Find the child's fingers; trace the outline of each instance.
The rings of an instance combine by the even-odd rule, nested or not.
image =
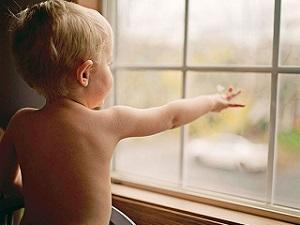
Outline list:
[[[236,103],[232,104],[234,103],[230,103],[229,102],[228,107],[245,107],[245,105],[243,104],[234,104]]]
[[[231,86],[229,86],[228,91],[228,92],[232,92],[233,91],[233,87]]]
[[[232,94],[232,98],[233,98],[240,94],[241,92],[241,90],[240,90],[236,91],[236,92]]]
[[[235,92],[234,91],[232,88],[230,91],[230,88],[226,94],[226,99],[229,100],[230,100],[235,97],[241,93],[241,90],[239,90]]]

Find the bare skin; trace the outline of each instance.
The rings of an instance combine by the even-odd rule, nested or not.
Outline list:
[[[14,145],[22,171],[23,187],[23,193],[26,209],[22,224],[50,224],[108,224],[111,209],[110,176],[110,161],[114,147],[117,143],[117,139],[110,133],[109,124],[113,123],[107,113],[96,113],[75,102],[63,100],[51,104],[40,110],[27,109],[20,112],[17,119],[18,130],[25,130],[29,132],[14,132]]]
[[[121,106],[116,106],[106,110],[94,111],[83,105],[67,98],[58,99],[40,110],[30,109],[24,109],[18,112],[11,122],[1,144],[1,165],[7,165],[6,174],[1,173],[1,181],[7,179],[14,187],[18,187],[24,198],[26,211],[21,225],[40,225],[71,225],[76,224],[89,225],[105,225],[109,223],[111,207],[110,176],[110,163],[113,151],[120,140],[127,137],[136,136],[144,136],[153,134],[185,124],[212,110],[210,96],[201,96],[194,99],[181,100],[175,101],[163,106],[144,110]],[[22,183],[17,175],[19,164],[22,171]],[[217,101],[216,109],[229,107]],[[4,162],[4,158],[9,158],[4,152],[9,152],[12,157]],[[1,172],[6,171],[2,167]]]
[[[96,111],[93,108],[102,106],[112,86],[112,76],[109,67],[112,51],[111,45],[104,56],[96,62],[92,60],[86,60],[76,68],[74,74],[70,74],[70,93],[66,96],[47,100],[47,104],[41,109],[23,109],[17,112],[10,122],[0,144],[0,192],[10,195],[19,195],[24,197],[25,203],[25,213],[21,225],[108,225],[111,212],[110,165],[113,152],[119,141],[128,137],[146,136],[154,134],[186,124],[209,112],[219,112],[229,107],[243,107],[244,105],[234,103],[230,101],[241,92],[230,87],[224,95],[200,96],[196,98],[173,101],[165,105],[148,109],[139,109],[123,106],[115,106],[108,109]]]

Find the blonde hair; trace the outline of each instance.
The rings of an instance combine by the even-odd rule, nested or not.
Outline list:
[[[95,61],[105,53],[112,44],[112,33],[111,28],[107,21],[98,13],[73,3],[60,0],[50,0],[29,7],[22,11],[14,17],[11,30],[12,32],[12,49],[16,64],[19,71],[26,83],[41,94],[48,98],[67,95],[68,91],[67,85],[68,75],[74,72],[78,65],[88,59]]]

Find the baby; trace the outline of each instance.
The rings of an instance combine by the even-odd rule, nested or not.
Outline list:
[[[146,109],[138,109],[125,106],[114,106],[107,109],[93,110],[102,106],[112,86],[113,80],[109,65],[112,61],[113,35],[109,23],[97,11],[85,8],[76,4],[59,0],[50,0],[22,10],[14,19],[12,30],[12,48],[17,67],[24,80],[34,89],[46,98],[46,103],[41,109],[25,108],[18,111],[10,121],[0,145],[0,191],[7,195],[20,195],[24,197],[25,209],[22,225],[108,225],[111,213],[110,164],[113,152],[119,141],[128,137],[147,136],[186,124],[209,112],[218,112],[229,107],[243,107],[230,101],[241,92],[230,87],[224,95],[215,94],[174,101],[162,106]]]

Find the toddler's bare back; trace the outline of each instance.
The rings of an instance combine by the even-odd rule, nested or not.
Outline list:
[[[194,98],[177,100],[162,106],[146,109],[139,109],[123,106],[115,106],[106,110],[94,111],[70,99],[63,98],[47,105],[40,110],[27,109],[17,113],[10,126],[7,137],[13,137],[14,145],[21,168],[23,181],[23,192],[26,210],[22,225],[108,225],[111,209],[110,172],[110,162],[113,150],[119,141],[124,138],[146,136],[154,134],[186,124],[211,111],[218,112],[229,107],[242,107],[228,102],[241,92],[230,90],[225,97],[218,95],[199,96]],[[9,138],[3,143],[4,153],[9,151]]]
[[[15,139],[15,145],[22,172],[23,186],[23,192],[26,209],[22,224],[47,225],[78,225],[82,224],[105,225],[109,222],[111,207],[110,176],[109,172],[112,153],[117,141],[110,129],[113,123],[105,110],[96,112],[92,111],[77,103],[68,101],[51,104],[40,110],[27,109],[22,111],[16,120]]]

